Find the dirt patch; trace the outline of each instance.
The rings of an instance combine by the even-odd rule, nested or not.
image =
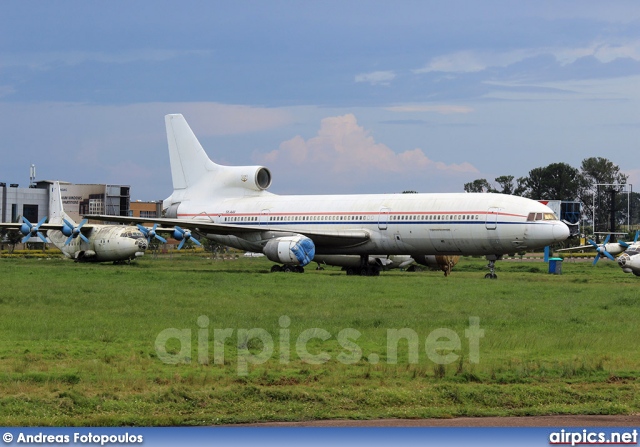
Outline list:
[[[238,424],[233,426],[248,426],[263,427],[267,426],[280,427],[605,427],[614,426],[635,427],[640,426],[640,415],[558,415],[554,416],[497,417],[468,417],[445,419],[390,419],[368,420],[326,420],[295,422],[271,422],[251,424]]]

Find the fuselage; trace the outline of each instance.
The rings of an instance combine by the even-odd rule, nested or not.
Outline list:
[[[79,237],[73,238],[69,244],[65,245],[68,238],[61,231],[49,230],[46,236],[62,251],[65,256],[84,262],[100,262],[129,260],[143,255],[147,245],[146,239],[136,227],[128,226],[100,225],[92,225],[90,233],[86,235],[90,243],[85,242]]]
[[[174,207],[175,217],[187,220],[199,220],[221,224],[256,228],[261,231],[237,235],[206,234],[208,238],[239,249],[259,252],[270,230],[297,232],[312,231],[348,232],[352,230],[365,230],[370,235],[367,242],[349,247],[316,244],[316,254],[355,254],[382,255],[409,254],[490,255],[512,253],[520,250],[541,248],[566,239],[569,235],[569,228],[556,217],[550,208],[534,200],[501,194],[412,194],[280,196],[264,191],[255,195],[217,200],[213,198],[181,197],[180,204]]]
[[[616,258],[616,260],[619,265],[625,273],[632,273],[636,276],[640,276],[640,243],[633,243],[626,251]]]

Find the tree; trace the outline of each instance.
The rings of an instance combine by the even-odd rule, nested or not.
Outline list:
[[[496,190],[496,192],[512,195],[515,189],[513,184],[514,176],[510,175],[506,175],[495,178],[496,183],[501,187],[500,191]]]
[[[6,239],[10,247],[9,252],[13,253],[17,244],[20,243],[23,238],[23,236],[21,232],[17,230],[9,230],[6,234]]]
[[[583,160],[580,167],[581,175],[581,183],[580,200],[583,206],[583,214],[587,216],[592,216],[594,211],[593,206],[595,198],[597,215],[595,217],[594,230],[609,230],[609,218],[613,205],[611,191],[621,192],[628,179],[626,175],[620,172],[620,168],[608,159],[600,157],[591,157]],[[617,203],[616,209],[620,209],[620,202],[626,203],[626,198],[619,197],[615,199]],[[626,216],[626,206],[623,206],[624,210],[624,215]],[[626,217],[622,220],[626,221]]]
[[[521,196],[526,197],[527,195],[527,188],[526,184],[527,180],[527,177],[519,177],[516,181],[516,186],[514,190],[513,194],[517,196]]]
[[[545,167],[536,168],[531,170],[525,182],[528,197],[537,200],[565,200],[570,201],[575,200],[579,197],[581,182],[580,172],[576,169],[565,163],[553,163]]]
[[[494,192],[492,187],[486,179],[477,179],[472,182],[464,184],[464,188],[465,192],[473,193],[490,192]]]

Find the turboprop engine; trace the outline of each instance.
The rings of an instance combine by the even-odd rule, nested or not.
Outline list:
[[[296,235],[277,238],[269,240],[264,247],[263,252],[269,260],[287,265],[294,265],[303,267],[310,263],[313,259],[315,254],[315,246],[312,240],[306,236]]]
[[[458,262],[460,258],[459,256],[431,255],[411,255],[417,264],[423,265],[435,270],[442,270],[447,277],[450,274],[452,269]]]

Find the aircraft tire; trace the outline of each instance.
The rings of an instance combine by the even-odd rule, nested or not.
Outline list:
[[[273,273],[277,272],[281,272],[282,270],[281,266],[277,265],[273,265],[271,268],[271,272]]]
[[[485,275],[485,279],[497,279],[497,275],[496,274],[488,273]]]
[[[356,269],[354,267],[350,267],[346,269],[346,272],[347,276],[352,276],[356,274]]]

